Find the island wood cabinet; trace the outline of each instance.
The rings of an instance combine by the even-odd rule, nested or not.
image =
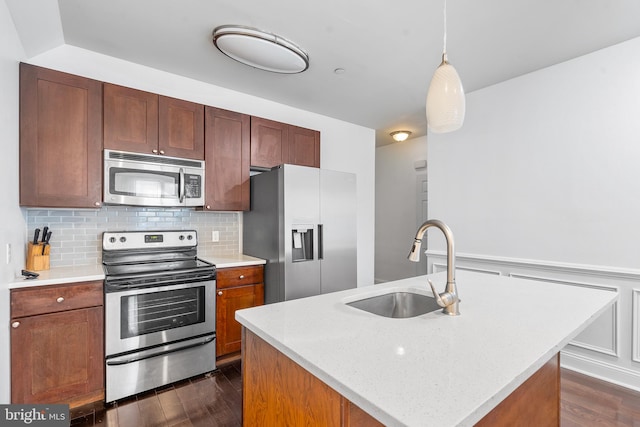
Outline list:
[[[243,409],[243,421],[245,425],[313,425],[351,427],[376,427],[384,425],[269,344],[247,329],[242,327],[243,341],[242,347]],[[559,357],[557,353],[544,365],[519,387],[476,424],[476,426],[507,427],[524,424],[539,427],[557,427],[560,422],[560,380]]]
[[[258,117],[251,117],[251,167],[259,169],[268,169],[285,163],[320,168],[320,132]]]
[[[203,105],[104,82],[104,148],[110,149],[201,160],[204,160],[204,109]]]
[[[75,407],[104,399],[103,293],[103,281],[90,281],[70,284],[11,289],[11,403],[63,403]]]
[[[259,264],[254,266],[223,268],[217,270],[216,330],[216,357],[226,356],[241,351],[242,327],[235,319],[236,310],[247,308],[264,304],[264,266]]]
[[[102,196],[102,82],[22,63],[20,67],[20,206],[45,207],[92,208],[101,206]]]
[[[250,116],[243,114],[207,106],[205,110],[205,180],[205,210],[219,210],[246,211],[250,209]]]

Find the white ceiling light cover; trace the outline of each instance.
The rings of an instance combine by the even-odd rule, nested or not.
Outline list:
[[[215,28],[213,32],[213,42],[220,51],[233,59],[250,66],[264,70],[278,73],[293,74],[305,71],[309,65],[308,55],[303,50],[293,43],[279,36],[250,27],[226,25]]]

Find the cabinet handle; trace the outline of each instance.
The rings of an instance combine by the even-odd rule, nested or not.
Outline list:
[[[55,300],[59,303],[65,302],[63,301],[65,300],[64,297],[59,297]]]
[[[153,149],[152,152],[154,154],[158,154],[158,150],[157,149]]]
[[[220,296],[223,295],[223,291],[219,291],[216,293]]]
[[[240,275],[239,278],[239,279],[243,279],[246,277],[244,275]]]
[[[162,156],[163,155],[165,154],[164,150],[160,150],[159,152]]]
[[[19,327],[20,326],[20,322],[18,321],[13,321],[11,325],[14,329]]]

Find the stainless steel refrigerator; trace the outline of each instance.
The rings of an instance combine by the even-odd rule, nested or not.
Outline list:
[[[251,210],[243,214],[243,253],[268,260],[265,269],[265,303],[272,303],[357,287],[356,196],[356,178],[354,174],[293,165],[284,165],[251,177]]]

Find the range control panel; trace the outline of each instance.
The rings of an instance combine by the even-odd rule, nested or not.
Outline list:
[[[102,244],[103,250],[114,250],[135,249],[173,247],[193,247],[197,246],[197,232],[194,230],[181,230],[179,231],[133,231],[111,232],[104,232]]]

